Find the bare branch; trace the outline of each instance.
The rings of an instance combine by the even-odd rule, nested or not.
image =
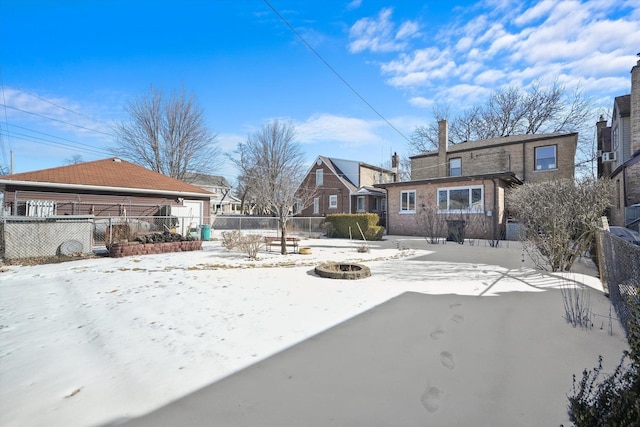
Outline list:
[[[183,88],[174,92],[167,98],[163,93],[151,86],[149,93],[130,102],[126,108],[130,119],[116,125],[114,130],[118,138],[116,144],[111,150],[113,154],[130,160],[155,171],[177,179],[183,179],[188,172],[201,173],[208,173],[221,165],[221,158],[218,153],[216,137],[208,128],[205,121],[204,112],[197,104],[194,95],[186,95]]]

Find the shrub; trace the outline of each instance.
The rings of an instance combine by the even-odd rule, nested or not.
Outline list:
[[[243,252],[247,254],[250,259],[254,260],[256,259],[260,249],[264,244],[264,239],[261,235],[249,234],[240,237],[238,244],[239,249]]]
[[[241,236],[241,232],[238,230],[234,230],[232,231],[226,231],[222,232],[222,240],[223,238],[222,244],[226,249],[231,250],[235,248],[239,243]]]
[[[331,230],[331,234],[328,237],[363,239],[358,226],[359,225],[366,240],[381,240],[384,234],[384,227],[378,225],[379,219],[379,215],[372,213],[364,213],[360,214],[336,214],[328,215],[325,219],[327,230]]]
[[[634,301],[635,314],[629,322],[630,326],[628,335],[630,350],[624,352],[621,360],[613,374],[601,379],[602,363],[602,356],[600,356],[598,366],[590,371],[585,369],[581,380],[578,384],[575,374],[573,378],[573,394],[568,397],[569,401],[568,409],[570,420],[578,427],[615,426],[638,426],[640,418],[640,300]]]

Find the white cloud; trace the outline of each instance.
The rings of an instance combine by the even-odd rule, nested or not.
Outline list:
[[[380,126],[380,121],[369,121],[357,118],[340,116],[328,114],[320,114],[309,117],[305,122],[295,124],[299,141],[304,144],[323,143],[331,141],[336,141],[353,145],[373,143],[380,143],[382,140],[375,129]]]
[[[546,15],[553,7],[557,2],[553,0],[543,0],[534,6],[518,17],[513,21],[518,25],[523,25],[540,18]]]
[[[413,21],[404,21],[396,31],[395,25],[391,20],[391,16],[393,11],[390,7],[381,10],[376,18],[363,18],[357,21],[350,29],[350,39],[349,50],[352,54],[368,50],[372,52],[385,52],[400,51],[406,48],[408,40],[419,35],[419,25]]]
[[[414,51],[412,54],[402,54],[397,60],[386,63],[381,66],[383,72],[393,76],[386,81],[391,85],[398,87],[408,87],[430,85],[434,84],[434,80],[441,80],[445,79],[455,72],[456,64],[450,57],[449,52],[441,51],[435,48],[428,48]]]
[[[360,7],[362,3],[362,0],[353,0],[347,5],[347,9],[351,10],[356,9]]]
[[[493,85],[497,82],[505,78],[505,73],[500,70],[490,69],[492,70],[487,70],[480,73],[476,76],[474,82],[479,85]]]
[[[417,96],[415,97],[410,98],[409,103],[414,106],[420,108],[426,108],[431,106],[434,104],[433,100],[425,98],[426,97]]]

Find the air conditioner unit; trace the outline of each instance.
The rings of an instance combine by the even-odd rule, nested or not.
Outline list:
[[[614,162],[616,159],[616,153],[614,152],[603,152],[602,155],[602,161],[605,162]]]

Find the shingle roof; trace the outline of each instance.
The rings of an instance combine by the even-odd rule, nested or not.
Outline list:
[[[173,192],[198,193],[209,196],[210,192],[198,187],[117,158],[109,158],[101,160],[47,169],[4,176],[0,177],[1,181],[20,181],[44,183],[63,184],[131,189],[154,190],[161,192]]]
[[[631,95],[630,94],[626,95],[620,96],[614,98],[614,104],[617,105],[620,116],[625,117],[630,116],[631,106]]]

